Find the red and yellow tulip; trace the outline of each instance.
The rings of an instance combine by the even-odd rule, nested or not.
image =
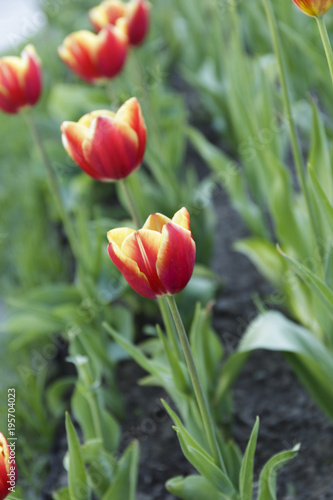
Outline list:
[[[107,0],[90,10],[89,15],[90,20],[95,29],[98,31],[109,25],[122,25],[128,34],[130,45],[138,45],[142,43],[149,29],[150,13],[150,4],[145,0],[132,0],[126,3],[124,3],[119,0]]]
[[[292,0],[297,7],[304,13],[312,17],[319,17],[323,15],[331,8],[333,4],[333,0]]]
[[[99,110],[86,114],[77,122],[64,122],[61,127],[63,144],[70,157],[89,175],[95,179],[102,181],[114,181],[125,178],[141,165],[145,151],[146,141],[146,128],[139,101],[135,98],[131,98],[122,105],[116,113],[106,110]]]
[[[145,297],[153,299],[168,294],[175,294],[183,290],[192,276],[195,260],[196,248],[190,229],[190,217],[186,208],[182,208],[173,216],[172,220],[161,214],[157,213],[149,216],[142,229],[136,231],[129,228],[119,228],[111,230],[107,234],[109,242],[108,251],[111,259],[129,284],[136,292]]]
[[[21,57],[7,56],[0,59],[0,109],[6,113],[15,114],[27,106],[32,106],[36,104],[40,96],[42,88],[42,81],[41,62],[33,46],[29,45],[22,50]]]
[[[126,60],[128,44],[128,36],[123,30],[115,26],[109,25],[100,31],[97,35],[87,30],[83,30],[72,33],[65,38],[62,45],[58,49],[59,56],[70,69],[86,81],[91,82],[95,82],[102,79],[115,77],[122,69]]]
[[[3,500],[12,492],[16,482],[17,476],[17,471],[16,466],[15,459],[11,450],[4,435],[0,431],[0,500]]]

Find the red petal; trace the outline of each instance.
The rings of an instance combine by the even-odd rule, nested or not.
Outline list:
[[[100,173],[91,165],[87,162],[84,156],[82,149],[82,143],[89,133],[89,129],[83,125],[73,122],[63,122],[61,127],[63,144],[68,154],[87,174],[96,179],[100,179]]]
[[[13,57],[7,57],[0,60],[0,87],[2,91],[3,99],[3,105],[8,106],[9,112],[16,113],[19,109],[27,104],[25,94],[22,87],[23,81],[23,77],[22,73],[23,67],[22,62],[19,58]]]
[[[140,270],[146,277],[152,289],[156,295],[163,295],[167,293],[167,291],[160,280],[156,270],[156,262],[162,239],[162,235],[158,232],[145,229],[137,231],[125,239],[122,245],[121,249],[124,254],[132,260],[136,262]]]
[[[84,141],[82,147],[83,153],[86,160],[99,174],[101,180],[118,180],[126,177],[138,166],[136,162],[138,143],[136,135],[132,129],[126,124],[122,123],[117,123],[114,119],[104,116],[99,116],[94,121],[90,129],[89,136]]]
[[[169,294],[175,294],[183,290],[192,276],[195,260],[196,249],[194,241],[189,231],[172,222],[170,222],[163,227],[162,232],[162,241],[157,260],[156,267],[159,277]]]
[[[146,277],[140,270],[136,262],[132,260],[126,256],[124,254],[115,243],[109,243],[108,250],[110,258],[123,275],[126,280],[131,287],[138,293],[143,296],[147,298],[154,299],[156,298],[156,293],[152,289]]]
[[[59,47],[58,52],[59,56],[68,67],[82,78],[90,82],[94,81],[102,76],[97,67],[94,56],[97,50],[97,35],[94,34],[88,31],[82,30],[71,34],[66,37],[61,47]]]
[[[139,146],[137,156],[137,163],[139,166],[142,162],[145,151],[146,143],[146,139],[147,131],[140,104],[137,98],[133,97],[125,102],[119,109],[116,114],[116,120],[118,121],[126,122],[136,133],[138,137],[139,142]]]
[[[33,47],[28,45],[22,52],[22,57],[27,59],[27,69],[25,75],[25,87],[26,99],[28,104],[33,105],[37,102],[40,96],[42,85],[42,81],[41,66],[40,61]]]
[[[101,30],[97,36],[99,37],[99,47],[96,54],[96,65],[101,76],[109,78],[115,77],[122,69],[126,60],[128,43],[127,36],[119,29],[111,25]]]
[[[138,0],[134,2],[134,7],[130,7],[129,23],[128,30],[129,39],[131,45],[138,45],[142,43],[147,33],[149,28],[150,12],[150,7],[149,3],[144,0]],[[133,2],[131,2],[127,5],[129,5]]]

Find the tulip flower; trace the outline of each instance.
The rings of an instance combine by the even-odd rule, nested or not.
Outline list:
[[[0,500],[4,499],[12,492],[16,482],[17,476],[17,471],[16,466],[15,459],[9,446],[4,435],[0,432]]]
[[[192,276],[195,260],[196,247],[190,229],[190,217],[186,208],[182,208],[174,216],[172,220],[161,214],[157,213],[150,215],[141,229],[136,231],[129,228],[118,228],[111,230],[107,233],[109,242],[108,251],[111,259],[129,284],[136,292],[145,297],[153,299],[165,295],[173,295],[183,290]]]
[[[126,3],[124,3],[119,0],[107,0],[90,10],[89,15],[90,20],[96,31],[99,31],[107,25],[117,25],[122,24],[126,29],[129,39],[129,43],[132,45],[138,45],[142,43],[149,29],[150,9],[150,4],[145,0],[132,0]]]
[[[77,122],[64,122],[61,127],[63,144],[70,157],[89,175],[95,179],[106,182],[119,180],[125,178],[141,165],[145,151],[146,139],[146,128],[140,105],[136,98],[131,98],[122,105],[116,113],[106,110],[95,111],[85,115]]]
[[[304,13],[312,17],[319,17],[323,15],[331,8],[333,4],[333,0],[292,0],[297,7]]]
[[[85,80],[92,83],[105,78],[113,78],[122,70],[127,56],[128,36],[118,27],[110,25],[100,31],[97,35],[87,30],[83,30],[72,33],[65,38],[63,45],[58,48],[58,52],[59,56],[70,69]]]
[[[0,59],[0,109],[7,113],[14,114],[18,113],[21,109],[27,106],[32,106],[36,104],[41,94],[42,85],[41,62],[33,46],[28,44],[23,50],[20,57],[7,56]]]

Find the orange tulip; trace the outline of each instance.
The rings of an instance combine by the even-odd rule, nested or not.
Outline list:
[[[195,260],[196,248],[190,229],[190,217],[186,208],[182,208],[174,216],[171,221],[168,217],[157,213],[149,216],[142,229],[136,231],[129,228],[119,228],[109,231],[107,235],[109,242],[108,251],[111,259],[129,284],[136,292],[147,298],[154,298],[169,294],[173,295],[183,290],[192,276]]]
[[[124,31],[115,26],[110,25],[100,31],[97,35],[87,30],[83,30],[72,33],[65,38],[63,45],[59,47],[58,52],[59,56],[70,69],[82,78],[89,82],[94,82],[106,78],[113,78],[122,70],[127,56],[128,38]]]
[[[145,0],[132,0],[126,3],[124,3],[119,0],[106,0],[98,6],[90,10],[89,15],[90,20],[95,29],[98,31],[108,25],[123,25],[128,35],[130,45],[138,45],[142,43],[149,29],[150,11],[150,4]]]
[[[0,500],[5,499],[10,493],[14,491],[16,481],[17,477],[17,472],[15,460],[14,456],[11,449],[8,444],[6,439],[0,431]]]
[[[41,94],[42,85],[41,62],[33,46],[28,44],[21,53],[21,57],[7,56],[0,59],[0,109],[7,113],[14,114],[18,113],[21,109],[27,106],[32,106],[36,104]]]
[[[297,7],[304,13],[312,17],[319,17],[323,15],[331,8],[333,4],[333,0],[292,0]]]
[[[63,144],[70,157],[90,176],[101,181],[115,181],[124,178],[141,165],[145,151],[146,141],[146,128],[140,105],[136,98],[131,98],[122,105],[116,113],[106,110],[95,111],[85,115],[77,122],[64,122],[61,127]]]

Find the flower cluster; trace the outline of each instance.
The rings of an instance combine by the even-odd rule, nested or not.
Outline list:
[[[100,5],[90,10],[89,17],[98,34],[85,30],[74,32],[67,36],[58,50],[58,54],[63,61],[72,71],[85,80],[93,83],[106,78],[112,78],[119,74],[125,63],[129,45],[140,45],[146,36],[149,27],[150,5],[146,0],[132,0],[126,3],[116,0],[107,0]]]

